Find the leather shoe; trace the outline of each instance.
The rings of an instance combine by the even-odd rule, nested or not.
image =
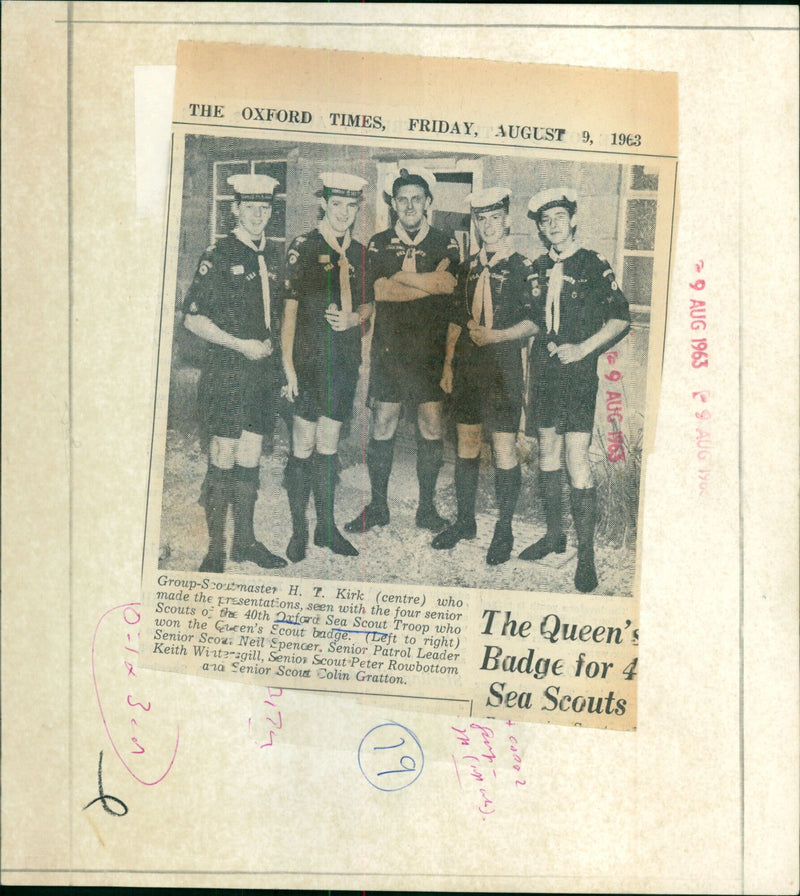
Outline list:
[[[355,533],[363,533],[377,526],[384,526],[388,524],[390,519],[389,508],[385,505],[378,505],[371,503],[366,505],[359,516],[345,524],[344,528],[346,532]]]
[[[199,568],[200,572],[222,573],[225,569],[225,556],[224,552],[209,552],[206,555]]]
[[[477,531],[476,523],[466,524],[457,522],[440,532],[432,541],[432,548],[440,550],[452,549],[461,539],[471,540],[475,538]]]
[[[344,556],[358,556],[359,552],[341,533],[338,528],[334,527],[327,531],[325,527],[316,527],[314,535],[314,544],[319,547],[327,547],[336,554]]]
[[[487,552],[486,561],[488,565],[499,565],[506,562],[510,559],[514,539],[510,527],[506,526],[502,526],[499,522],[495,527],[492,541]]]
[[[307,531],[304,533],[293,533],[288,544],[286,551],[287,557],[293,564],[301,561],[305,558],[306,554],[308,539]]]
[[[586,593],[593,591],[598,584],[593,556],[586,556],[582,557],[579,555],[574,581],[575,587],[579,592]]]
[[[436,511],[435,507],[425,508],[421,507],[417,509],[415,518],[416,526],[437,533],[446,528],[449,524],[449,520],[443,517]]]
[[[542,538],[522,551],[519,555],[519,559],[530,561],[535,561],[541,559],[551,553],[563,554],[566,550],[566,535],[562,533],[561,535],[553,539],[546,535]]]
[[[247,561],[252,562],[262,568],[269,569],[282,568],[287,565],[287,561],[283,558],[272,553],[260,542],[254,541],[251,545],[245,548],[240,548],[233,546],[231,552],[231,560],[235,562],[243,562]]]

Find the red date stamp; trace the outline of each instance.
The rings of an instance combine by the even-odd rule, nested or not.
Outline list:
[[[713,418],[710,406],[711,392],[707,387],[691,391],[694,406],[694,435],[696,459],[699,463],[697,469],[699,497],[704,497],[708,492],[710,482],[712,453],[712,435],[709,421]],[[695,291],[695,295],[690,297],[690,327],[693,332],[706,332],[708,325],[706,300],[698,295],[706,289],[706,279],[698,278],[688,284],[690,288]],[[709,369],[709,348],[707,336],[690,337],[690,350],[691,366],[693,370]],[[698,275],[705,267],[702,259],[695,264],[695,271]]]
[[[616,391],[617,387],[621,390],[622,372],[616,365],[619,354],[615,351],[608,351],[603,354],[611,369],[603,375],[607,382],[605,391],[606,405],[606,421],[609,426],[606,448],[608,461],[614,463],[625,460],[625,447],[622,426],[623,418],[622,391]]]

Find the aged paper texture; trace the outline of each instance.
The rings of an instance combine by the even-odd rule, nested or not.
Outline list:
[[[797,14],[795,8],[410,6],[343,4],[11,3],[3,3],[3,261],[2,878],[3,884],[567,892],[796,892],[798,879],[797,474],[798,221]],[[596,519],[596,589],[575,588],[577,538],[566,478],[562,483],[565,552],[533,563],[518,556],[545,533],[530,365],[515,450],[521,469],[511,557],[496,565],[486,562],[499,518],[493,460],[509,445],[488,435],[479,453],[475,537],[434,550],[435,533],[416,527],[418,442],[410,409],[399,419],[389,489],[390,521],[358,533],[344,528],[372,498],[366,460],[375,409],[367,404],[377,317],[365,321],[354,414],[340,434],[334,519],[359,556],[346,557],[314,543],[315,501],[309,497],[307,557],[274,571],[232,559],[233,516],[226,521],[226,571],[199,573],[210,543],[199,492],[210,458],[195,413],[206,342],[184,326],[184,304],[209,248],[230,232],[236,175],[272,177],[269,245],[284,252],[317,227],[322,172],[363,177],[351,246],[389,230],[394,207],[378,193],[393,171],[420,166],[433,177],[430,227],[454,234],[460,264],[491,231],[491,207],[465,203],[467,193],[508,188],[512,249],[535,265],[546,249],[527,210],[532,196],[555,187],[575,190],[580,245],[604,257],[630,308],[630,331],[598,355],[602,388],[589,456],[594,474],[623,469],[608,434],[621,431],[627,469],[636,426],[642,428],[640,479],[615,508],[630,514],[625,536]],[[310,681],[179,667],[232,659],[156,652],[156,631],[185,635],[182,593],[207,576],[214,622],[273,626],[254,614],[284,610],[281,632],[215,631],[210,636],[324,643]],[[292,529],[282,476],[289,449],[285,419],[277,415],[255,505],[255,537],[284,559]],[[457,431],[450,417],[435,496],[438,513],[455,520]],[[555,296],[569,300],[570,255],[542,312],[555,333]],[[244,666],[273,666],[266,643],[237,646]],[[220,602],[214,596],[297,602],[299,608]],[[337,327],[365,302],[351,289],[352,308],[326,309]],[[317,63],[296,67],[313,48],[332,64],[320,84]],[[578,640],[546,641],[548,614]],[[468,308],[485,330],[496,294]],[[474,270],[505,276],[503,251]],[[456,667],[449,673],[400,669],[400,663]],[[358,681],[358,674],[403,677],[405,682]],[[403,253],[424,264],[422,239]],[[179,110],[170,135],[162,111]],[[625,714],[604,712],[622,698]]]

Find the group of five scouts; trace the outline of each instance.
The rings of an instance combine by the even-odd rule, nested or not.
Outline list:
[[[629,307],[606,260],[579,245],[576,233],[577,198],[571,190],[555,189],[536,194],[528,206],[547,251],[534,261],[513,250],[509,235],[509,190],[499,187],[473,192],[468,199],[480,249],[462,265],[457,240],[429,224],[434,178],[428,171],[399,168],[383,191],[394,213],[394,226],[372,237],[366,249],[351,236],[367,181],[351,174],[321,173],[320,224],[291,243],[286,259],[265,234],[278,181],[265,175],[232,176],[236,228],[204,252],[183,306],[185,327],[209,344],[198,389],[198,409],[209,436],[209,464],[201,495],[210,541],[200,571],[224,572],[226,557],[225,528],[230,504],[234,527],[230,559],[276,569],[287,564],[255,538],[253,522],[263,436],[270,432],[280,388],[293,407],[290,454],[285,477],[292,527],[286,555],[293,564],[305,559],[309,538],[307,507],[313,492],[316,515],[313,543],[347,557],[359,552],[335,524],[339,432],[352,411],[359,374],[362,338],[374,318],[368,400],[372,413],[366,460],[371,492],[369,503],[343,529],[358,534],[390,522],[389,488],[397,427],[403,405],[416,406],[418,502],[415,525],[434,533],[432,548],[443,551],[477,535],[475,511],[482,433],[489,433],[494,460],[497,521],[485,561],[492,566],[509,561],[513,547],[512,522],[522,482],[515,440],[521,423],[525,375],[522,347],[535,337],[531,353],[532,387],[528,411],[537,432],[547,533],[518,556],[532,561],[567,550],[562,517],[562,454],[566,460],[579,551],[574,584],[581,593],[595,590],[594,535],[597,501],[589,456],[597,390],[597,359],[629,328]],[[455,480],[457,515],[453,524],[439,514],[435,503],[436,485],[443,460],[444,400],[450,395],[457,429]]]

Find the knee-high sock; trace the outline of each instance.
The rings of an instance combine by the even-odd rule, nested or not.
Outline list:
[[[554,543],[563,535],[562,512],[562,484],[563,478],[562,469],[553,471],[544,471],[540,473],[547,530],[546,536],[549,542]]]
[[[236,548],[246,549],[256,541],[253,528],[254,508],[257,499],[260,480],[259,467],[243,467],[236,464],[232,470],[233,490],[232,502],[234,525],[234,544]]]
[[[312,484],[317,518],[316,527],[323,533],[325,538],[329,539],[336,527],[334,517],[334,505],[337,469],[337,453],[328,455],[315,452],[312,461]]]
[[[588,489],[571,488],[571,500],[572,512],[578,540],[578,553],[579,563],[582,558],[593,563],[594,559],[594,536],[596,517],[596,488],[592,487]]]
[[[457,457],[455,467],[455,485],[457,504],[457,523],[471,526],[475,524],[475,506],[479,475],[479,466],[480,458],[467,458]]]
[[[392,468],[395,438],[384,440],[370,439],[367,448],[366,459],[371,488],[371,503],[379,508],[388,507],[388,484]]]
[[[209,535],[209,554],[223,554],[225,550],[225,527],[228,505],[232,499],[232,470],[223,469],[209,463],[201,494],[201,501],[204,505]]]
[[[286,470],[286,480],[293,533],[302,536],[307,536],[308,529],[306,514],[311,488],[312,461],[311,457],[301,458],[291,455],[287,463]]]
[[[521,470],[519,464],[510,470],[502,469],[497,469],[495,473],[495,486],[498,509],[498,521],[501,526],[510,528],[521,488]]]
[[[443,439],[425,439],[420,436],[417,441],[417,472],[419,487],[419,507],[423,509],[434,509],[435,491],[439,472],[443,462]]]

